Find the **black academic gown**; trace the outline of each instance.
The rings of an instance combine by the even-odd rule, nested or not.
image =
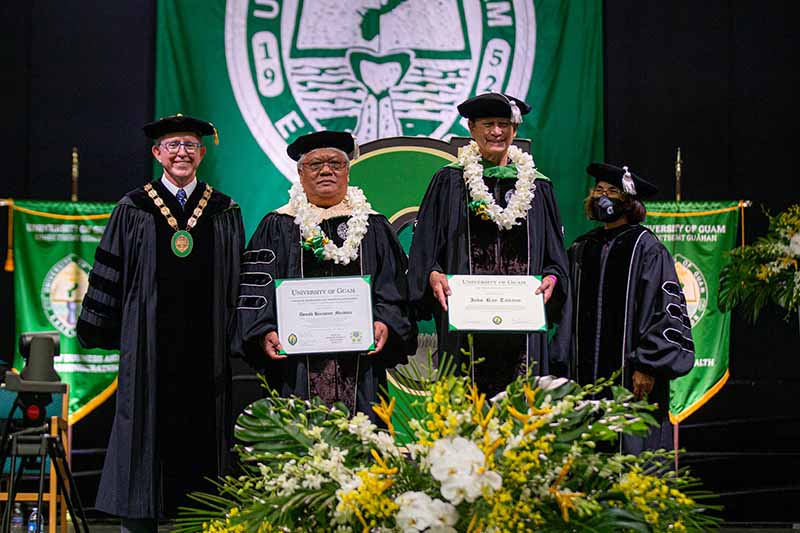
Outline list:
[[[381,386],[385,386],[387,368],[406,362],[407,354],[414,353],[416,346],[416,327],[409,318],[406,300],[406,257],[387,219],[380,214],[369,214],[368,230],[361,243],[358,259],[347,265],[338,265],[331,261],[320,261],[309,251],[301,249],[299,228],[291,215],[272,212],[263,218],[243,255],[240,293],[231,335],[234,353],[246,358],[257,370],[264,372],[271,386],[285,396],[295,395],[302,398],[318,396],[328,405],[341,401],[352,413],[360,411],[377,420],[370,405],[377,401]],[[311,277],[349,276],[370,274],[372,286],[373,320],[385,323],[389,329],[389,337],[382,351],[375,355],[355,354],[329,354],[295,355],[279,361],[269,360],[262,347],[263,339],[268,332],[277,330],[274,280]],[[348,216],[338,216],[321,221],[320,227],[339,247],[343,243]]]
[[[232,439],[229,354],[226,327],[235,302],[240,256],[243,245],[243,226],[239,209],[227,195],[214,191],[192,234],[195,244],[190,256],[180,259],[171,252],[172,229],[141,187],[125,195],[114,210],[98,248],[76,333],[83,346],[120,350],[116,411],[95,507],[105,512],[127,518],[159,518],[173,513],[187,491],[206,488],[201,476],[215,476],[226,471]],[[206,185],[199,181],[183,211],[172,194],[157,180],[152,184],[183,228],[202,195]]]
[[[435,299],[429,284],[429,274],[434,271],[450,274],[499,275],[554,275],[559,279],[551,299],[546,306],[548,324],[565,324],[569,322],[570,308],[567,255],[564,247],[562,225],[550,180],[537,172],[536,187],[526,221],[508,230],[500,230],[494,222],[482,220],[468,209],[470,199],[461,167],[448,166],[439,170],[433,177],[420,207],[409,257],[409,299],[420,320],[435,318],[438,334],[438,353],[452,355],[460,366],[462,349],[467,349],[467,335],[462,332],[448,332],[448,316]],[[553,373],[552,362],[565,362],[567,347],[549,344],[545,332],[526,334],[475,334],[474,356],[487,359],[476,367],[474,376],[479,388],[490,395],[500,392],[518,375],[530,371],[538,376]],[[516,179],[483,176],[484,181],[500,207],[507,206],[507,196],[516,186]]]
[[[625,436],[621,445],[624,453],[638,453],[647,449],[673,449],[672,427],[669,421],[669,380],[687,374],[693,366],[694,354],[690,323],[682,290],[676,274],[673,258],[652,232],[635,223],[608,230],[598,228],[578,238],[569,250],[571,273],[575,298],[575,312],[571,364],[572,377],[582,384],[592,383],[622,368],[622,383],[632,391],[632,373],[638,370],[655,377],[655,385],[647,400],[659,405],[655,416],[660,423],[646,438]]]

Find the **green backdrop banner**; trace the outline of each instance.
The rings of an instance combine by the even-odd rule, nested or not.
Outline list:
[[[289,181],[297,178],[294,164],[285,154],[286,145],[300,135],[323,129],[352,130],[360,144],[383,138],[407,136],[441,139],[468,134],[457,112],[455,105],[473,95],[488,91],[503,91],[529,101],[534,108],[519,130],[519,136],[534,140],[532,153],[541,172],[553,179],[559,200],[568,242],[588,228],[580,203],[590,185],[584,169],[589,161],[603,159],[602,3],[598,1],[396,0],[383,1],[297,0],[210,0],[201,4],[194,0],[158,1],[156,57],[156,117],[182,112],[211,120],[220,132],[220,146],[211,146],[199,174],[240,203],[249,234],[263,215],[287,202]]]
[[[16,310],[16,333],[44,331],[58,331],[60,335],[60,356],[55,361],[55,368],[62,380],[70,386],[69,423],[76,423],[115,391],[119,357],[119,353],[100,350],[86,350],[79,345],[75,330],[96,249],[115,204],[22,200],[14,200],[9,208],[13,210],[14,281]],[[15,355],[15,368],[21,369],[25,364],[18,351]]]
[[[686,298],[695,348],[695,366],[689,374],[673,381],[670,392],[670,417],[673,422],[681,422],[702,406],[722,388],[729,376],[730,314],[719,311],[717,304],[720,271],[727,261],[726,254],[736,243],[740,203],[735,201],[717,202],[648,202],[647,225],[657,235],[674,257],[676,269]]]

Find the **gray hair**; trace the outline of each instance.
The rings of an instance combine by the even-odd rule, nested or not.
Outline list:
[[[350,166],[350,159],[347,153],[340,149],[332,147],[319,147],[321,148],[316,148],[312,150],[301,155],[297,162],[297,167],[298,171],[302,170],[302,166],[308,154],[320,149],[326,148],[334,151],[343,156],[346,159],[348,170]]]

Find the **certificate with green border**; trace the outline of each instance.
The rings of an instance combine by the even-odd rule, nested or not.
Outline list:
[[[356,352],[366,352],[375,349],[372,308],[370,275],[362,276],[295,279],[279,279],[275,281],[278,335],[283,349],[281,353],[290,355],[297,354]]]
[[[546,331],[547,327],[543,295],[534,293],[543,280],[540,276],[465,275],[448,275],[448,281],[452,293],[448,298],[449,331],[510,332],[525,332]]]

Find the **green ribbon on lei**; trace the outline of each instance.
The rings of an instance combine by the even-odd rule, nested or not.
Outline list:
[[[311,251],[318,261],[324,261],[324,246],[327,242],[327,238],[322,235],[317,235],[300,242],[303,250]]]
[[[483,220],[489,220],[488,212],[486,206],[486,202],[482,200],[475,200],[468,203],[468,206],[471,212],[478,216]]]

